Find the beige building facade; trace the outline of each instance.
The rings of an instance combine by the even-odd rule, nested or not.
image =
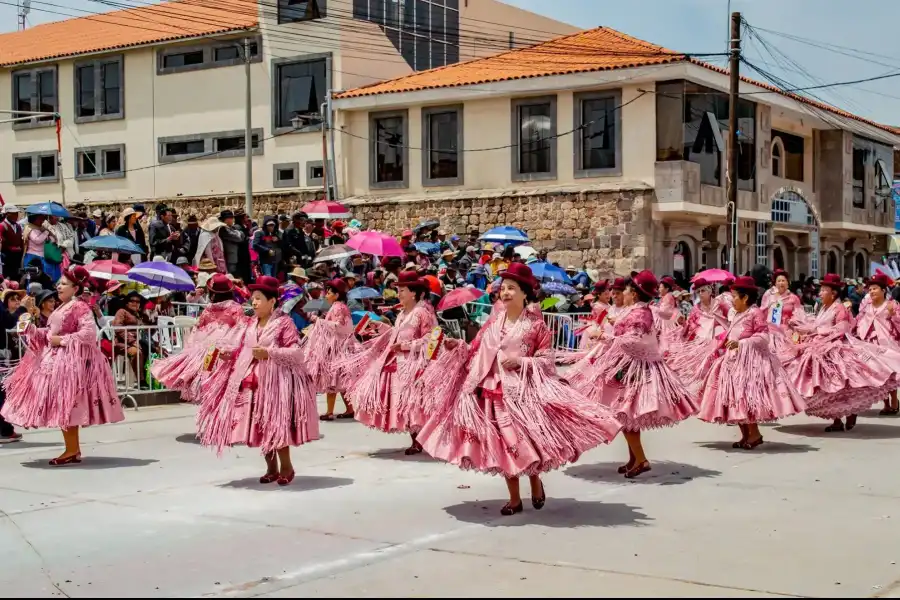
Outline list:
[[[336,101],[345,140],[339,166],[351,204],[386,227],[407,226],[419,218],[441,217],[456,231],[507,223],[527,230],[536,244],[559,253],[560,261],[590,261],[608,276],[642,268],[687,277],[704,268],[725,266],[726,208],[727,73],[609,29],[601,28],[550,42],[539,49],[521,50],[432,73],[424,73],[341,94]],[[739,266],[742,271],[757,263],[787,269],[795,276],[835,272],[845,276],[868,275],[868,264],[894,229],[894,208],[890,194],[894,147],[900,139],[893,129],[745,79],[739,106]]]
[[[575,31],[574,27],[492,0],[323,0],[304,2],[237,0],[171,3],[52,23],[0,36],[0,111],[56,111],[61,117],[58,135],[52,117],[0,124],[0,196],[19,205],[63,199],[63,184],[67,203],[122,205],[137,201],[169,201],[174,199],[240,197],[246,187],[244,146],[246,73],[243,55],[245,39],[249,49],[253,140],[252,177],[255,196],[321,193],[329,172],[324,168],[321,109],[329,90],[349,89],[478,56],[485,56]],[[338,156],[344,138],[334,139]]]

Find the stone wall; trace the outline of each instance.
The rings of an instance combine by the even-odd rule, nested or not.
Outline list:
[[[183,224],[192,213],[202,221],[209,216],[218,216],[221,210],[228,208],[233,210],[244,207],[244,194],[226,196],[161,198],[154,200],[140,200],[151,215],[156,204],[163,204],[176,210]],[[259,194],[254,196],[253,219],[259,221],[266,216],[296,212],[306,203],[324,198],[323,192],[317,191],[294,192]],[[113,203],[88,203],[89,212],[99,208],[105,212],[113,212],[118,215],[125,207],[133,206],[134,201]]]
[[[651,267],[647,248],[652,248],[651,207],[654,192],[649,189],[596,190],[587,188],[563,191],[546,189],[520,191],[512,190],[461,193],[440,197],[355,198],[345,201],[353,214],[368,228],[396,234],[427,219],[439,219],[443,230],[464,235],[474,228],[481,232],[498,225],[510,225],[526,230],[536,249],[548,249],[550,259],[564,265],[581,265],[587,263],[600,271],[602,277],[627,274],[632,271]],[[149,212],[160,202],[177,210],[183,223],[192,213],[202,220],[225,209],[243,208],[244,195],[161,199],[143,202]],[[308,202],[322,198],[322,192],[293,192],[258,195],[254,198],[254,219],[281,213],[290,215]],[[120,212],[133,202],[113,204],[91,203],[88,209]]]
[[[652,247],[651,210],[653,191],[648,189],[623,189],[612,191],[543,191],[539,190],[495,192],[439,198],[360,198],[347,201],[355,215],[368,228],[395,233],[414,226],[425,219],[439,219],[443,230],[462,235],[473,229],[483,232],[497,225],[511,225],[525,230],[533,241],[534,248],[549,250],[550,259],[564,265],[590,263],[600,271],[602,277],[622,275],[649,267],[647,247]]]

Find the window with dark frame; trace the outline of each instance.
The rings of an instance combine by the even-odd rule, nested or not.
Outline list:
[[[197,154],[203,154],[205,149],[204,139],[199,139],[195,140],[176,142],[168,142],[164,144],[165,154],[167,156],[177,156]]]
[[[865,175],[866,163],[868,159],[868,150],[854,146],[853,149],[852,162],[853,194],[852,201],[854,208],[865,208],[865,198],[866,194],[865,183]]]
[[[324,179],[324,167],[321,165],[315,165],[310,167],[309,175],[309,179],[313,179],[320,180]]]
[[[804,181],[805,176],[804,165],[805,141],[803,137],[772,129],[772,140],[779,139],[785,156],[780,157],[780,162],[779,167],[782,178],[800,182]]]
[[[548,102],[530,104],[519,104],[517,108],[518,114],[518,174],[545,174],[552,172],[552,147],[551,143],[553,123],[552,105]]]
[[[123,59],[120,57],[113,60],[101,60],[77,64],[75,69],[76,101],[76,122],[88,122],[94,120],[103,120],[123,117],[123,107],[124,99],[122,83]]]
[[[404,137],[405,120],[403,116],[387,116],[374,118],[375,137],[374,142],[375,165],[374,178],[374,183],[399,183],[405,181],[404,145],[407,143]]]
[[[277,177],[279,182],[283,182],[293,180],[296,178],[296,170],[292,168],[285,169],[277,169]]]
[[[202,49],[179,53],[165,54],[163,60],[163,68],[173,68],[197,65],[202,65],[204,62],[204,54]]]
[[[581,171],[616,169],[616,166],[616,97],[590,98],[581,101],[581,124],[580,135],[582,140],[581,149]]]
[[[105,173],[119,173],[123,172],[122,150],[117,149],[113,150],[103,150],[103,160]]]
[[[55,152],[38,152],[34,153],[13,156],[14,184],[41,183],[45,183],[58,181],[57,172],[57,156]]]
[[[215,152],[238,151],[242,153],[245,147],[245,135],[238,135],[236,136],[231,136],[214,138],[213,151]],[[252,146],[254,149],[259,148],[260,141],[258,134],[253,134],[251,140]]]
[[[326,17],[326,0],[278,0],[278,20],[279,24],[295,22],[311,21]]]
[[[79,158],[76,175],[81,175],[86,176],[95,175],[100,172],[98,165],[97,153],[94,151],[79,152]]]
[[[84,148],[76,149],[76,179],[92,179],[117,178],[124,177],[124,145],[117,146]]]
[[[57,67],[53,66],[12,73],[12,88],[13,104],[16,110],[26,112],[39,112],[54,113],[58,112]],[[12,125],[14,129],[26,129],[30,127],[38,127],[51,125],[55,118],[52,114],[44,116],[34,116],[29,120],[16,122]]]
[[[426,114],[428,166],[427,179],[434,180],[442,180],[457,179],[460,174],[459,168],[460,148],[461,142],[459,134],[459,110],[454,109],[438,112],[430,112]]]
[[[280,64],[276,65],[276,128],[293,128],[293,118],[305,116],[304,125],[313,125],[317,123],[316,117],[320,116],[320,107],[324,103],[327,90],[327,59],[322,58]]]

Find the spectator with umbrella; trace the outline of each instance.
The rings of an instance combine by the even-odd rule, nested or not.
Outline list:
[[[23,237],[25,245],[24,267],[38,263],[41,270],[49,276],[51,284],[60,277],[62,256],[55,242],[55,235],[46,224],[47,215],[29,214],[27,224],[24,230]],[[48,249],[52,256],[47,256]]]

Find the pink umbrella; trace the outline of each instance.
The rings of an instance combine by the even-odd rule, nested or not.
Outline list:
[[[437,307],[438,312],[459,307],[476,300],[484,296],[485,292],[473,287],[466,287],[453,290],[441,299]]]
[[[734,275],[727,271],[722,269],[708,269],[694,275],[691,281],[695,281],[701,278],[706,280],[707,282],[714,283],[723,282],[729,279],[733,279]]]
[[[345,245],[355,249],[364,254],[368,254],[380,257],[391,256],[397,256],[401,257],[405,255],[403,250],[395,238],[386,234],[375,231],[365,231],[353,236]]]
[[[98,260],[85,266],[91,276],[97,279],[109,280],[128,281],[127,274],[131,267],[120,262],[109,260]]]
[[[324,201],[314,201],[303,206],[301,210],[311,219],[329,219],[348,218],[352,215],[345,206],[338,202]]]

